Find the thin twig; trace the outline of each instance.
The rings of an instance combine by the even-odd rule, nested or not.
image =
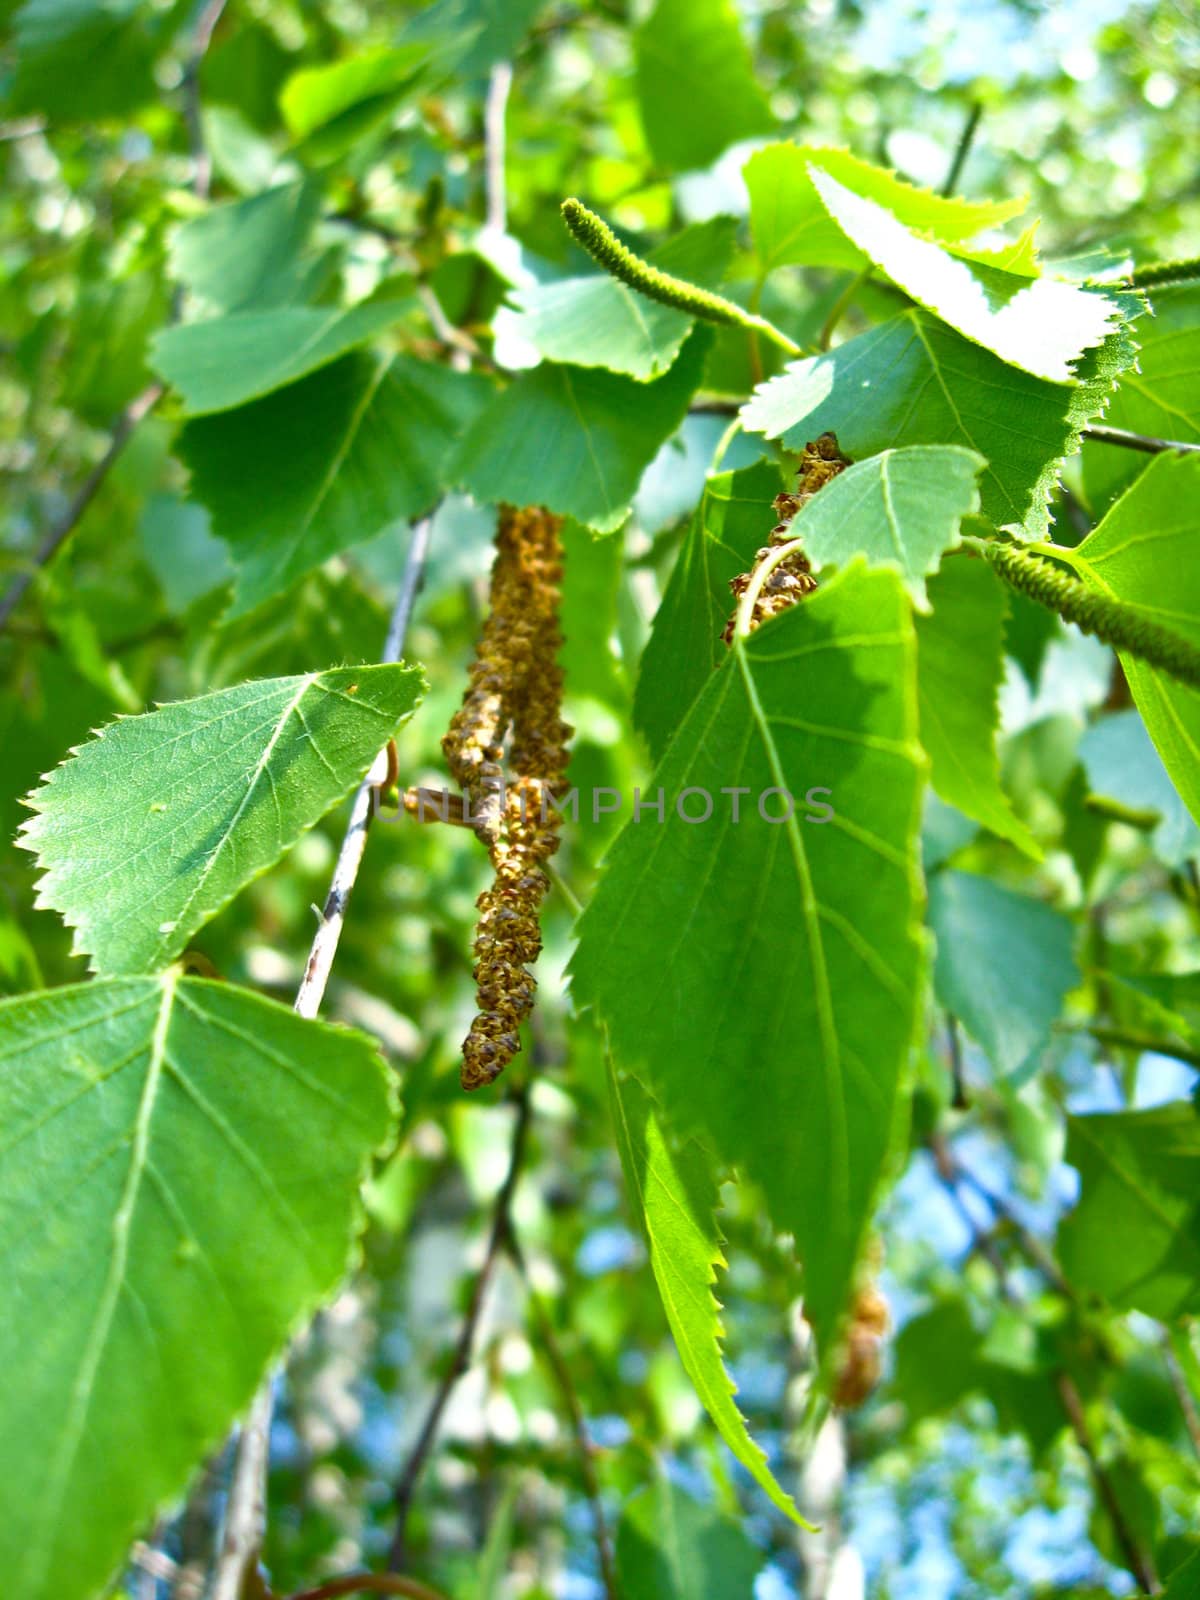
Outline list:
[[[29,117],[0,125],[0,143],[13,142],[45,133],[49,125],[44,119],[37,117]]]
[[[30,557],[27,569],[16,576],[0,603],[0,630],[4,627],[32,584],[36,573],[46,566],[61,547],[73,534],[138,424],[158,402],[166,390],[162,383],[153,383],[127,405],[113,424],[105,452],[84,481],[60,519],[48,530]]]
[[[1104,443],[1150,454],[1169,452],[1184,454],[1200,454],[1200,444],[1160,438],[1105,425],[1095,424],[1082,429],[1082,437],[1091,441]]]
[[[829,350],[836,329],[859,290],[871,278],[873,267],[869,264],[850,278],[833,304],[824,322],[817,341],[818,350],[824,352]]]
[[[1073,1433],[1088,1462],[1097,1491],[1103,1503],[1126,1565],[1144,1592],[1152,1594],[1160,1592],[1160,1585],[1152,1554],[1140,1546],[1127,1519],[1111,1479],[1097,1452],[1077,1387],[1068,1373],[1061,1371],[1055,1377],[1056,1388]]]
[[[158,403],[165,392],[165,384],[155,382],[147,387],[125,407],[113,424],[105,452],[84,481],[60,519],[48,530],[34,551],[26,569],[17,574],[0,603],[0,631],[30,588],[38,571],[44,568],[67,540],[71,537],[139,423]],[[196,21],[183,78],[184,105],[193,157],[193,189],[201,199],[208,197],[211,173],[200,116],[198,79],[200,67],[227,0],[207,0]],[[40,129],[31,127],[22,132],[36,132]]]
[[[215,1571],[212,1600],[239,1600],[246,1571],[261,1547],[266,1512],[265,1495],[271,1410],[271,1383],[269,1378],[257,1394],[239,1439],[235,1460],[224,1536]],[[356,794],[328,893],[293,1007],[301,1017],[314,1018],[320,1009],[344,925],[347,904],[361,865],[372,816],[375,781],[367,774]],[[400,588],[381,655],[384,663],[399,661],[423,573],[429,545],[431,516],[414,525]]]
[[[272,1407],[272,1383],[269,1377],[256,1394],[239,1436],[221,1545],[215,1566],[212,1600],[240,1600],[246,1571],[256,1559],[261,1547],[266,1517],[266,1482],[269,1459],[269,1441]]]
[[[713,415],[727,417],[737,417],[745,401],[716,398],[697,398],[689,407],[688,415]]]
[[[505,173],[506,121],[507,104],[513,77],[512,64],[501,60],[493,66],[489,78],[484,110],[484,166],[486,223],[489,229],[501,234],[507,230],[507,215]]]
[[[396,1574],[380,1574],[366,1572],[333,1579],[310,1589],[294,1593],[288,1600],[337,1600],[337,1597],[366,1592],[409,1597],[413,1600],[446,1600],[446,1595],[414,1579]]]
[[[524,1087],[513,1091],[516,1107],[508,1170],[494,1203],[491,1226],[483,1261],[475,1277],[464,1319],[447,1369],[436,1391],[395,1487],[393,1497],[397,1521],[389,1554],[388,1569],[394,1573],[406,1563],[407,1524],[416,1488],[428,1456],[434,1444],[445,1408],[457,1383],[470,1366],[474,1342],[491,1277],[510,1230],[510,1208],[522,1167],[530,1114],[530,1095]]]
[[[1191,1443],[1196,1454],[1200,1457],[1200,1413],[1184,1372],[1172,1346],[1170,1334],[1164,1331],[1162,1338],[1162,1347],[1164,1362],[1172,1388],[1178,1402]]]
[[[523,1279],[529,1304],[546,1357],[560,1389],[569,1414],[578,1451],[581,1473],[592,1517],[596,1548],[606,1600],[619,1600],[613,1553],[593,1458],[594,1449],[588,1431],[585,1415],[567,1363],[548,1313],[532,1284],[526,1262],[518,1241],[510,1227],[506,1246]]]
[[[956,1161],[946,1139],[936,1132],[929,1141],[939,1178],[969,1229],[973,1248],[986,1257],[993,1267],[1003,1297],[1017,1307],[1024,1303],[1009,1278],[994,1237],[980,1229],[964,1205],[958,1187],[963,1182],[969,1184],[1011,1226],[1020,1245],[1059,1292],[1074,1299],[1074,1288],[1066,1281],[1045,1249],[1013,1214],[1009,1206]],[[1144,1591],[1154,1593],[1160,1590],[1152,1555],[1141,1548],[1123,1510],[1112,1481],[1096,1449],[1076,1385],[1068,1372],[1061,1368],[1052,1375],[1067,1421],[1077,1442],[1086,1457],[1097,1492],[1105,1508],[1126,1565]]]
[[[1144,1053],[1153,1053],[1177,1060],[1196,1068],[1200,1068],[1200,1051],[1175,1040],[1131,1029],[1102,1025],[1092,1025],[1087,1030],[1100,1043],[1137,1050]]]
[[[210,196],[212,169],[211,157],[204,135],[199,81],[201,66],[227,0],[206,0],[197,18],[188,59],[183,73],[182,90],[192,158],[192,188],[199,199],[206,200]]]
[[[947,1040],[951,1066],[952,1088],[951,1107],[956,1110],[968,1109],[969,1103],[966,1091],[962,1045],[957,1016],[947,1013]]]
[[[947,198],[952,195],[958,183],[977,131],[982,116],[983,108],[981,101],[973,101],[940,194]]]
[[[482,353],[476,341],[449,320],[436,294],[430,285],[422,283],[417,286],[417,294],[437,339],[449,348],[449,364],[455,371],[467,371],[473,359],[482,360]]]

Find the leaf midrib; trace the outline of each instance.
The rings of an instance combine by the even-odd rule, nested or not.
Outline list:
[[[25,1581],[32,1592],[38,1587],[53,1552],[47,1533],[59,1520],[67,1485],[78,1453],[97,1376],[126,1277],[133,1217],[148,1157],[150,1129],[165,1061],[167,1037],[179,973],[176,968],[162,975],[162,995],[150,1046],[148,1066],[133,1129],[128,1172],[112,1225],[113,1245],[109,1269],[80,1363],[60,1444],[52,1463],[46,1494],[41,1499],[42,1512],[26,1545]]]

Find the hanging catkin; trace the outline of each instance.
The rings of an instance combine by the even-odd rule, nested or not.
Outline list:
[[[540,906],[550,883],[541,865],[558,849],[560,820],[553,803],[565,780],[571,730],[561,718],[562,674],[557,658],[562,641],[558,614],[562,571],[561,520],[541,508],[500,509],[488,615],[479,640],[464,699],[442,743],[450,770],[467,795],[473,826],[488,849],[495,871],[494,882],[478,898],[479,917],[474,943],[478,1011],[463,1046],[461,1082],[468,1091],[492,1083],[520,1048],[519,1027],[531,1010],[537,983],[527,969],[541,951]],[[513,782],[505,787],[503,758],[506,736]]]
[[[757,550],[753,569],[730,580],[730,589],[738,602],[754,584],[757,570],[781,547],[797,538],[794,520],[812,496],[852,463],[841,453],[835,433],[825,432],[815,441],[806,443],[799,462],[797,492],[779,494],[772,505],[780,519],[770,532],[768,545]],[[753,607],[749,625],[751,631],[770,618],[796,604],[818,586],[802,549],[796,549],[772,567],[761,586]],[[721,635],[727,645],[732,643],[737,624],[737,609]]]
[[[832,1389],[833,1403],[843,1409],[854,1409],[863,1404],[877,1386],[882,1366],[882,1342],[889,1325],[888,1305],[874,1283],[868,1283],[858,1290],[853,1301]]]

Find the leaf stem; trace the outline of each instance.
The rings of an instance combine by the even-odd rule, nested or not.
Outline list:
[[[981,539],[967,536],[962,543],[983,556],[1009,585],[1117,650],[1125,651],[1192,687],[1200,688],[1200,650],[1185,638],[1148,619],[1137,608],[1088,589],[1083,583],[1025,548],[993,539]],[[1050,551],[1069,563],[1074,552],[1044,545],[1039,548]]]
[[[596,1548],[606,1600],[619,1600],[613,1553],[593,1458],[594,1447],[589,1436],[584,1410],[548,1312],[533,1287],[523,1253],[514,1232],[510,1227],[507,1238],[507,1249],[523,1280],[534,1321],[550,1367],[561,1391],[570,1417],[579,1456],[581,1473],[592,1516]]]
[[[484,109],[484,165],[486,226],[498,233],[505,233],[507,224],[507,211],[505,177],[506,113],[513,77],[513,68],[509,61],[500,61],[493,66],[489,77]]]
[[[561,211],[568,230],[595,261],[612,275],[652,300],[677,308],[694,317],[759,333],[791,355],[803,354],[801,347],[768,320],[752,313],[728,299],[653,267],[624,246],[605,222],[574,197],[562,201]]]
[[[113,424],[104,453],[83,482],[60,519],[49,529],[35,549],[25,570],[17,574],[0,603],[0,629],[3,629],[31,586],[38,571],[45,567],[75,531],[139,423],[154,408],[165,393],[165,384],[153,383],[127,405]]]
[[[1200,444],[1166,439],[1097,424],[1085,427],[1082,431],[1082,437],[1091,441],[1105,443],[1145,453],[1156,454],[1170,451],[1182,454],[1200,454]]]
[[[824,352],[829,350],[836,329],[859,290],[872,275],[873,267],[869,264],[851,277],[833,304],[825,320],[818,338],[818,349]]]
[[[1089,1023],[1074,1027],[1067,1026],[1066,1032],[1087,1032],[1101,1044],[1148,1053],[1154,1053],[1179,1061],[1196,1068],[1200,1068],[1200,1051],[1177,1040],[1141,1030],[1100,1023]]]
[[[983,114],[983,105],[979,100],[973,100],[970,104],[968,115],[953,156],[951,164],[941,190],[942,197],[952,196],[960,178],[965,163],[970,151]]]
[[[193,32],[191,49],[183,73],[181,85],[192,160],[192,188],[200,199],[207,200],[210,196],[212,164],[204,133],[199,81],[201,66],[225,7],[227,0],[206,0],[199,11]]]
[[[928,1142],[940,1181],[962,1216],[972,1240],[972,1246],[991,1263],[1004,1298],[1018,1308],[1025,1303],[1013,1285],[993,1235],[983,1232],[963,1202],[958,1185],[968,1182],[995,1212],[1012,1226],[1019,1244],[1059,1292],[1075,1298],[1074,1289],[1064,1278],[1047,1250],[1018,1220],[1004,1201],[979,1182],[968,1169],[958,1163],[945,1136],[935,1132]],[[1052,1376],[1068,1424],[1087,1461],[1097,1494],[1105,1509],[1126,1565],[1144,1592],[1159,1593],[1159,1581],[1151,1553],[1141,1547],[1122,1506],[1105,1463],[1100,1459],[1076,1384],[1067,1370],[1061,1366]]]
[[[770,553],[754,570],[749,584],[738,606],[736,633],[741,638],[747,637],[752,631],[754,611],[765,583],[770,574],[790,556],[803,548],[803,539],[796,538],[771,549]]]

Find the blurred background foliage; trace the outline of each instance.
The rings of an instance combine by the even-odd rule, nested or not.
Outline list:
[[[513,1208],[533,1287],[571,1369],[629,1596],[912,1597],[1130,1593],[1118,1537],[1054,1391],[1069,1372],[1127,1519],[1167,1572],[1197,1544],[1197,1352],[1142,1315],[1107,1312],[1068,1293],[1039,1260],[1078,1184],[1064,1157],[1061,1111],[1151,1105],[1191,1093],[1195,1066],[1115,1044],[1100,1051],[1067,1020],[1036,1059],[1004,1074],[939,1011],[930,1015],[910,1156],[882,1219],[882,1285],[894,1319],[881,1386],[865,1407],[804,1435],[806,1343],[794,1266],[747,1187],[726,1189],[728,1356],[752,1430],[821,1532],[798,1536],[730,1464],[679,1366],[626,1202],[608,1120],[600,1041],[563,992],[571,913],[559,894],[549,901],[538,1020],[519,1069],[532,1080],[533,1140]],[[33,4],[0,6],[9,38],[0,73],[0,483],[3,565],[14,573],[99,457],[116,414],[148,386],[147,339],[171,316],[180,226],[220,200],[307,175],[314,190],[313,298],[434,291],[451,323],[485,344],[507,285],[580,268],[557,208],[573,192],[652,245],[686,222],[745,211],[743,140],[680,173],[676,147],[704,149],[704,88],[689,57],[684,0],[648,75],[636,73],[631,28],[643,9],[617,1],[453,0],[407,8],[374,0],[230,0],[199,63],[191,3]],[[458,1048],[473,1007],[468,948],[485,863],[470,837],[385,816],[373,835],[330,992],[330,1014],[373,1031],[405,1076],[402,1146],[373,1182],[362,1272],[300,1341],[279,1388],[266,1560],[279,1593],[383,1557],[391,1536],[391,1489],[447,1358],[509,1154],[514,1111],[503,1094],[464,1102],[457,1085]],[[743,2],[739,13],[770,118],[749,133],[836,142],[936,189],[972,125],[957,182],[971,196],[1030,196],[1047,257],[1111,250],[1145,260],[1194,253],[1200,206],[1200,28],[1183,0]],[[143,422],[3,643],[4,835],[12,839],[22,794],[94,725],[152,702],[374,653],[407,545],[402,526],[349,551],[280,600],[226,624],[227,561],[171,452],[179,424],[165,408]],[[1010,626],[1002,763],[1009,795],[1048,853],[1039,867],[934,804],[925,851],[1046,898],[1079,969],[1066,1016],[1136,1026],[1152,1001],[1100,974],[1200,967],[1195,828],[1176,799],[1147,794],[1155,761],[1134,712],[1113,705],[1109,654],[1017,601]],[[600,1593],[591,1519],[570,1417],[522,1278],[500,1262],[469,1373],[456,1388],[410,1522],[411,1565],[460,1600],[547,1596],[586,1600]],[[606,544],[568,527],[565,660],[575,782],[629,791],[648,771],[628,715],[640,649],[724,419],[693,415],[645,474],[629,526]],[[435,516],[432,562],[407,653],[426,665],[432,693],[400,741],[404,778],[440,783],[439,737],[459,696],[486,592],[491,515],[452,495]],[[336,815],[224,912],[200,941],[221,974],[286,999],[295,989],[340,834]],[[84,976],[57,918],[33,911],[33,863],[8,851],[0,878],[0,984],[7,993]],[[506,227],[484,227],[483,116],[490,68],[510,62]],[[763,303],[792,328],[819,327],[840,285],[835,273],[775,273]],[[184,1514],[157,1535],[183,1565],[204,1558],[229,1467],[219,1456]],[[572,828],[559,860],[564,877],[584,899],[617,816]],[[708,381],[736,396],[752,386],[744,339],[723,330]],[[402,326],[412,348],[436,355],[439,335],[416,301]],[[1016,934],[990,951],[997,987],[1016,958]],[[1079,802],[1095,791],[1130,808],[1125,823]],[[678,1562],[661,1570],[663,1526],[678,1526]],[[165,1594],[167,1585],[132,1570],[130,1595]],[[734,293],[755,288],[748,250],[733,271]],[[1088,451],[1070,481],[1086,507]],[[725,465],[755,457],[742,440]]]

